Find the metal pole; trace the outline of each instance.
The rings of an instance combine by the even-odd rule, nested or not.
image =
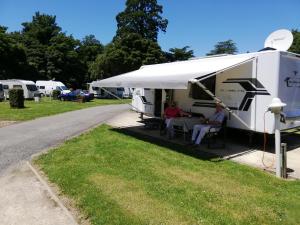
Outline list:
[[[276,175],[277,177],[281,177],[281,171],[280,167],[281,163],[280,153],[281,143],[280,126],[280,113],[274,113],[275,125],[275,145],[276,163]]]
[[[287,178],[287,160],[286,156],[287,144],[285,143],[281,143],[281,177],[283,178]]]

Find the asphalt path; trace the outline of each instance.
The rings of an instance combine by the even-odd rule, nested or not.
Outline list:
[[[8,168],[21,161],[29,159],[34,154],[55,146],[69,138],[77,135],[85,131],[90,128],[103,123],[107,120],[119,114],[128,110],[130,108],[126,103],[121,105],[112,105],[93,107],[75,111],[65,113],[24,122],[23,122],[0,128],[0,175]]]

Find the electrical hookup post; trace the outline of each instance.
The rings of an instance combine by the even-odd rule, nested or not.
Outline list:
[[[278,98],[273,98],[271,103],[269,106],[269,110],[274,114],[275,126],[275,144],[276,164],[276,175],[277,177],[286,178],[286,145],[285,143],[281,144],[281,139],[280,126],[282,111],[283,107],[287,105]]]

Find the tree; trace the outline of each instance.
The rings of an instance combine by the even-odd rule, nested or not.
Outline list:
[[[7,28],[2,26],[0,26],[0,79],[17,78],[23,78],[23,79],[28,75],[27,71],[28,67],[25,51],[23,46],[14,40],[13,36],[7,33],[6,32]]]
[[[151,40],[157,42],[158,33],[160,30],[165,33],[168,24],[168,20],[162,18],[161,14],[163,13],[163,7],[157,4],[157,0],[126,0],[126,7],[124,11],[120,13],[116,16],[117,23],[117,27],[116,38],[122,37],[128,33],[136,33],[140,34],[143,38]]]
[[[44,14],[40,14],[39,12],[36,12],[32,19],[32,22],[26,22],[22,23],[23,28],[22,33],[36,40],[40,43],[43,44],[47,44],[50,42],[51,38],[57,35],[61,32],[61,28],[57,25],[56,20],[56,16],[52,16]]]
[[[215,48],[205,55],[209,55],[226,54],[234,54],[238,52],[238,50],[235,43],[231,40],[227,40],[227,41],[218,42],[214,47]]]
[[[159,45],[155,42],[144,38],[140,35],[135,33],[129,33],[121,39],[116,40],[108,45],[105,49],[104,53],[99,55],[91,66],[90,71],[92,75],[93,79],[97,79],[110,77],[116,75],[138,69],[143,65],[165,62],[166,60],[162,51]]]
[[[58,25],[57,25],[55,16],[47,15],[36,12],[31,22],[22,23],[23,27],[22,32],[14,34],[14,38],[23,44],[26,50],[27,60],[32,72],[31,80],[46,79],[54,79],[59,80],[73,86],[79,87],[86,81],[84,76],[87,72],[87,69],[84,63],[80,59],[80,55],[77,51],[80,46],[80,41],[75,39],[71,36],[66,35]]]
[[[293,29],[292,32],[294,38],[293,43],[289,50],[288,51],[295,53],[296,53],[300,54],[300,33],[297,29]]]
[[[85,82],[90,82],[92,78],[91,77],[91,72],[90,74],[91,69],[90,68],[92,64],[95,60],[98,55],[103,53],[104,49],[104,47],[101,43],[101,42],[96,39],[94,35],[89,35],[85,37],[84,37],[80,44],[79,48],[77,50],[80,59],[83,64],[84,64],[86,72],[85,77]]]
[[[165,54],[168,62],[180,61],[184,60],[188,60],[190,58],[194,57],[194,53],[193,50],[187,50],[191,47],[187,46],[186,46],[182,48],[170,48],[168,53],[167,51]]]

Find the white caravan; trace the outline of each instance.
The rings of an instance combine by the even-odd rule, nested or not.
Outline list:
[[[265,113],[273,98],[277,97],[288,105],[284,108],[284,112],[287,118],[286,123],[281,123],[281,129],[286,129],[300,126],[300,89],[300,55],[284,51],[276,50],[267,50],[259,52],[235,55],[226,55],[211,57],[198,58],[185,61],[144,66],[138,70],[121,75],[99,81],[99,85],[103,87],[118,87],[145,88],[152,89],[154,101],[152,102],[146,98],[145,105],[149,102],[153,103],[152,115],[160,116],[163,110],[166,99],[176,101],[179,107],[186,111],[191,112],[202,113],[209,116],[214,110],[214,99],[218,98],[226,105],[228,112],[228,126],[234,128],[249,130],[257,132],[264,132],[264,121],[265,123],[265,131],[271,134],[274,134],[274,116],[270,113]],[[137,108],[144,109],[147,111],[145,106]],[[208,90],[212,95],[207,94]]]
[[[3,85],[0,81],[0,101],[3,101],[4,99],[4,93],[3,89]]]
[[[58,81],[48,80],[50,81],[38,80],[40,81],[36,81],[36,85],[40,92],[41,93],[46,96],[52,95],[53,90],[59,90],[61,93],[65,94],[71,92],[67,88],[62,82]]]
[[[131,88],[117,87],[112,87],[105,89],[108,91],[113,94],[113,95],[112,95],[100,88],[99,84],[100,80],[96,80],[98,81],[94,81],[88,84],[89,86],[89,93],[93,93],[96,98],[115,98],[112,96],[114,95],[118,96],[120,98],[130,98],[132,95],[132,90]]]
[[[27,99],[33,99],[36,94],[39,94],[39,92],[34,82],[33,81],[23,80],[14,79],[10,79],[8,80],[1,80],[0,82],[1,82],[3,86],[4,94],[5,98],[9,99],[9,89],[18,88],[19,88],[23,89],[24,93],[24,98]]]

